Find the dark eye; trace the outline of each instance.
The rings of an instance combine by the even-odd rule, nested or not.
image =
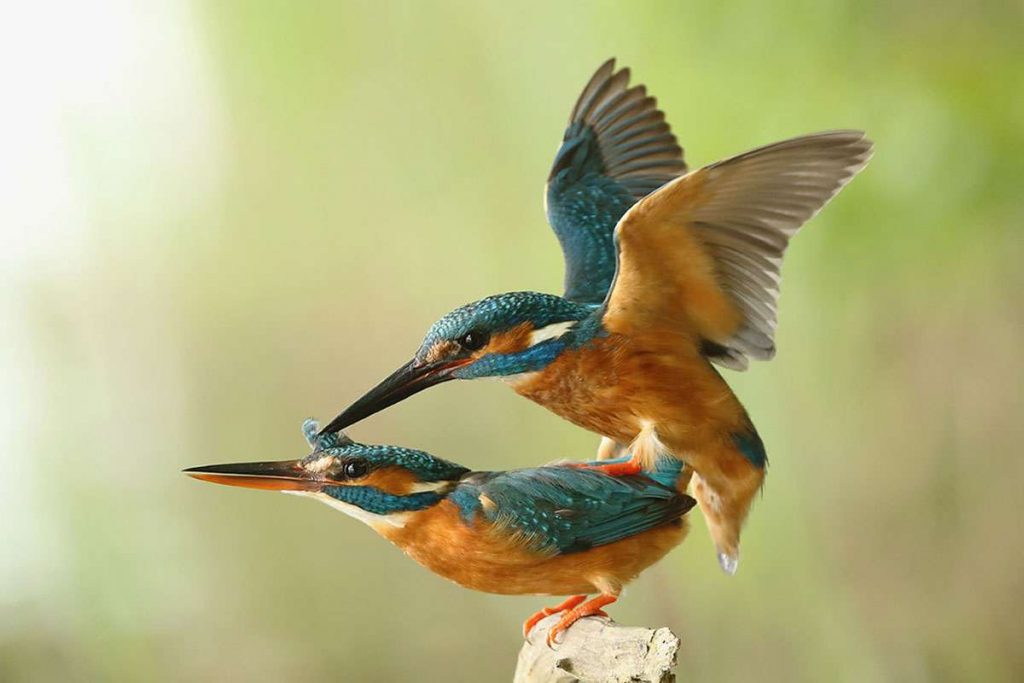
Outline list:
[[[476,351],[482,348],[487,344],[489,337],[488,333],[477,331],[470,331],[461,337],[458,341],[459,345],[465,349],[472,351]]]
[[[367,462],[363,460],[350,460],[343,465],[343,473],[346,478],[353,479],[359,478],[365,476],[369,470],[369,466]]]

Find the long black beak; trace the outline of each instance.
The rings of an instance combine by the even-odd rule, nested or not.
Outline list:
[[[451,361],[443,361],[432,363],[418,363],[415,359],[405,364],[352,404],[320,431],[319,435],[336,432],[432,386],[454,379],[451,372],[473,361],[468,358]]]
[[[212,465],[185,469],[184,473],[199,480],[226,485],[267,490],[286,491],[317,491],[331,482],[312,478],[302,466],[300,460],[289,461],[242,463]]]

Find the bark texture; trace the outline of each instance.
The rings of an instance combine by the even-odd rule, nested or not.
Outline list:
[[[546,643],[548,629],[558,622],[559,615],[552,615],[538,623],[521,649],[513,683],[574,683],[578,682],[627,683],[670,683],[677,681],[674,672],[680,641],[669,628],[653,629],[623,626],[603,618],[585,618],[576,623],[565,633],[563,641],[550,649]]]

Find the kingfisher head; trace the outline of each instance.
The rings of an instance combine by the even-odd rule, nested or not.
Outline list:
[[[426,509],[440,502],[454,489],[459,479],[469,472],[467,468],[435,457],[425,452],[396,446],[359,444],[339,432],[317,436],[318,424],[308,419],[302,428],[313,449],[311,454],[299,460],[222,464],[185,469],[185,473],[197,479],[220,484],[284,492],[314,498],[365,522],[382,533],[390,527],[403,526],[410,513]]]
[[[511,376],[543,369],[568,347],[575,327],[593,312],[594,307],[575,303],[557,296],[532,292],[514,292],[489,297],[463,306],[445,315],[431,326],[414,357],[341,413],[322,432],[335,432],[429,387],[449,380]]]

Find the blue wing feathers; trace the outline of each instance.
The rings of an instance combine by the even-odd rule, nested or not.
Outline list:
[[[467,523],[479,516],[490,523],[504,527],[510,533],[521,535],[529,546],[538,551],[559,554],[571,553],[614,542],[678,519],[695,504],[692,498],[645,476],[614,477],[596,471],[560,466],[538,468],[474,475],[462,482],[451,498],[460,508]],[[487,505],[481,505],[480,495],[489,500]]]
[[[733,433],[732,438],[737,447],[743,455],[749,461],[756,467],[763,469],[767,466],[767,454],[762,439],[752,425],[745,432]]]
[[[683,153],[657,105],[642,85],[629,87],[629,69],[615,70],[614,60],[610,60],[599,68],[581,94],[573,110],[549,177],[547,195],[548,219],[561,244],[566,261],[565,298],[582,303],[602,303],[614,277],[616,256],[613,234],[615,225],[632,204],[686,170]]]
[[[565,298],[575,302],[598,304],[603,301],[614,277],[616,266],[616,249],[613,238],[614,225],[634,202],[627,191],[609,179],[593,173],[589,179],[568,182],[558,178],[549,186],[548,219],[561,245],[566,261],[565,282]]]

